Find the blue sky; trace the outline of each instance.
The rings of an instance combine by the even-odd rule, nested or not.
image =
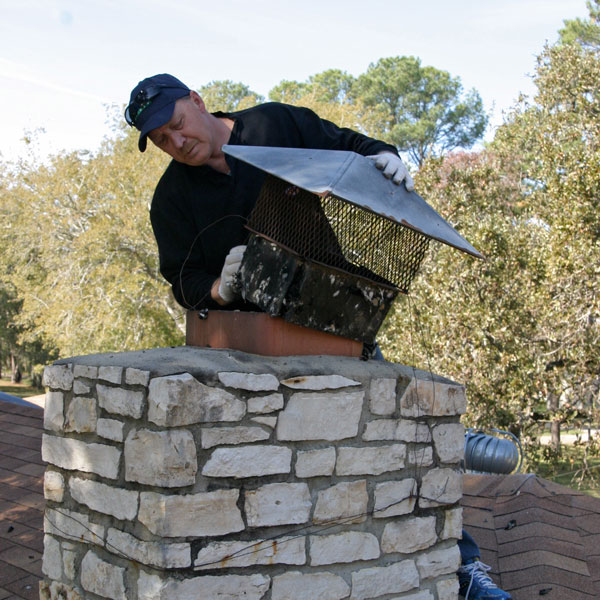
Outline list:
[[[144,76],[169,71],[194,88],[216,79],[239,80],[264,95],[282,79],[301,80],[329,68],[338,68],[357,76],[381,57],[408,55],[421,57],[422,62],[460,77],[466,89],[477,88],[492,119],[488,138],[520,92],[533,93],[530,76],[545,42],[554,42],[564,19],[587,16],[586,0],[431,0],[425,2],[398,0],[277,0],[222,0],[213,3],[202,0],[0,0],[0,153],[5,161],[25,155],[24,132],[44,128],[33,151],[41,158],[49,152],[77,148],[94,150],[111,131],[109,119],[126,102],[131,88]]]

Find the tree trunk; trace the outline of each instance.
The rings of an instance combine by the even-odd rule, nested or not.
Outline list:
[[[559,408],[559,398],[555,393],[550,393],[548,397],[547,404],[551,421],[551,448],[558,454],[560,454],[561,449],[560,430],[561,420],[556,414]]]
[[[17,362],[13,353],[11,351],[11,383],[21,383],[22,375]]]

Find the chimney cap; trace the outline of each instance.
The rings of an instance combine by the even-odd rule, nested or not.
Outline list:
[[[223,145],[224,153],[319,196],[333,195],[448,245],[479,258],[484,257],[446,221],[417,193],[407,191],[404,184],[398,185],[382,176],[372,160],[354,152],[347,151],[251,146]]]

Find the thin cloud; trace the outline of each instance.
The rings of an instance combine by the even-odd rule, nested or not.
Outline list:
[[[63,86],[44,79],[32,73],[27,73],[25,66],[6,59],[0,58],[0,77],[4,77],[31,84],[57,92],[106,104],[114,101],[112,99],[87,92]]]

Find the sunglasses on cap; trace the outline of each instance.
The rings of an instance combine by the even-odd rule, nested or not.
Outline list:
[[[136,122],[142,112],[152,103],[153,99],[159,95],[163,89],[176,89],[178,86],[160,84],[156,84],[140,90],[135,96],[125,110],[124,116],[127,123],[131,126],[136,126]]]

